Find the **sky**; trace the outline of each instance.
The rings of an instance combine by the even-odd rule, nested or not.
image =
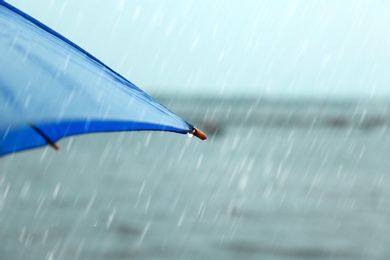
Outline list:
[[[390,1],[382,0],[282,0],[278,1],[270,0],[171,0],[167,1],[147,0],[66,0],[62,1],[48,0],[10,0],[7,1],[60,33],[86,50],[145,91],[151,93],[179,95],[222,96],[293,97],[363,97],[375,98],[390,97],[390,14]]]

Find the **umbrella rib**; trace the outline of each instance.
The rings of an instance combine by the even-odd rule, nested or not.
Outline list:
[[[36,126],[31,123],[28,123],[29,126],[45,140],[48,144],[49,145],[56,150],[59,150],[60,147],[54,142],[40,129]]]

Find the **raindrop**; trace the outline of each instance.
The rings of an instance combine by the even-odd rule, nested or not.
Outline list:
[[[53,260],[54,258],[54,252],[53,251],[49,251],[47,254],[45,259],[48,260]]]
[[[151,196],[149,196],[145,206],[145,210],[144,213],[146,214],[149,208],[151,200]]]
[[[31,100],[31,96],[29,93],[29,96],[28,94],[24,103],[24,108],[27,108],[29,105]]]
[[[94,192],[85,210],[85,214],[88,214],[90,211],[92,207],[92,205],[93,205],[96,198],[96,192]]]
[[[240,179],[238,186],[238,190],[241,192],[244,191],[247,186],[248,182],[248,175],[244,174],[246,175],[243,175]]]
[[[38,206],[35,213],[35,216],[38,216],[39,212],[40,212],[45,202],[46,196],[42,193],[41,193],[38,200],[39,202]]]
[[[197,213],[197,217],[198,216],[201,221],[203,217],[206,209],[206,207],[203,202],[202,202]]]
[[[151,221],[149,221],[146,225],[142,232],[139,240],[139,244],[141,244],[143,241],[149,230],[151,223]]]
[[[181,227],[183,223],[186,216],[186,212],[184,212],[186,211],[182,212],[179,218],[177,225],[177,227]]]
[[[44,235],[43,233],[42,243],[45,247],[48,237],[48,230],[45,230]]]
[[[66,147],[66,151],[69,152],[73,143],[73,139],[74,140],[72,137],[68,139],[68,143]]]
[[[118,7],[119,9],[123,9],[125,7],[126,1],[124,0],[120,0],[118,3]]]
[[[83,21],[84,15],[82,10],[80,10],[77,15],[75,21],[76,25],[79,26],[81,25]]]
[[[140,198],[142,195],[145,188],[145,183],[146,185],[145,179],[142,184],[140,189],[138,198]]]
[[[43,152],[40,158],[40,162],[43,162],[47,154],[48,150],[46,147],[44,150],[43,148]]]
[[[60,183],[57,183],[57,184],[53,193],[53,199],[55,200],[57,198],[59,191],[60,187]]]
[[[217,34],[219,29],[219,23],[217,22],[214,26],[212,34],[212,38],[215,39],[216,39]]]
[[[364,146],[363,146],[359,155],[359,158],[362,159],[364,155],[366,147]]]
[[[202,163],[203,159],[203,155],[200,155],[200,156],[197,163],[196,168],[197,169],[199,169]]]
[[[141,7],[137,6],[139,7],[136,7],[133,13],[133,15],[132,20],[135,21],[137,20],[141,11]]]
[[[150,143],[152,135],[150,132],[147,136],[147,137],[144,143],[144,147],[147,147]]]
[[[76,252],[76,256],[75,259],[79,259],[79,257],[81,253],[85,243],[85,239],[83,239],[79,245]]]
[[[20,194],[20,198],[24,200],[27,200],[29,193],[31,184],[30,182],[26,182],[23,186],[21,191]]]
[[[178,204],[180,199],[180,195],[178,195],[171,205],[171,210],[170,208],[171,213],[174,211]]]
[[[199,40],[199,36],[198,36],[193,40],[190,50],[193,51],[195,49],[198,44]]]
[[[25,227],[22,227],[19,233],[19,234],[18,238],[19,242],[23,242],[24,241],[26,236],[27,230]]]
[[[108,229],[110,227],[114,217],[115,217],[116,211],[116,209],[114,209],[109,216],[106,223],[106,228]]]
[[[272,187],[268,185],[265,190],[264,192],[264,196],[267,200],[269,198],[272,192]]]
[[[0,195],[0,212],[3,208],[5,203],[5,199],[7,198],[10,188],[10,184],[7,184],[6,188],[3,195]]]

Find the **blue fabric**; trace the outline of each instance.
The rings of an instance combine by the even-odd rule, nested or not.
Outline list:
[[[177,116],[149,96],[133,84],[118,74],[81,48],[39,22],[6,3],[0,0],[0,138],[1,142],[0,155],[31,148],[46,145],[47,139],[54,142],[65,136],[95,132],[141,130],[153,130],[170,131],[180,133],[187,133],[193,131],[193,126]]]

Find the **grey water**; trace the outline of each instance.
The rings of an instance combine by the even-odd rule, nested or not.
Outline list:
[[[0,259],[278,259],[390,259],[390,103],[382,100],[308,101],[233,99],[229,100],[164,98],[158,99],[176,113],[194,123],[210,135],[206,142],[178,134],[158,132],[134,132],[87,135],[67,138],[60,141],[61,150],[57,152],[48,147],[21,152],[0,158]]]

